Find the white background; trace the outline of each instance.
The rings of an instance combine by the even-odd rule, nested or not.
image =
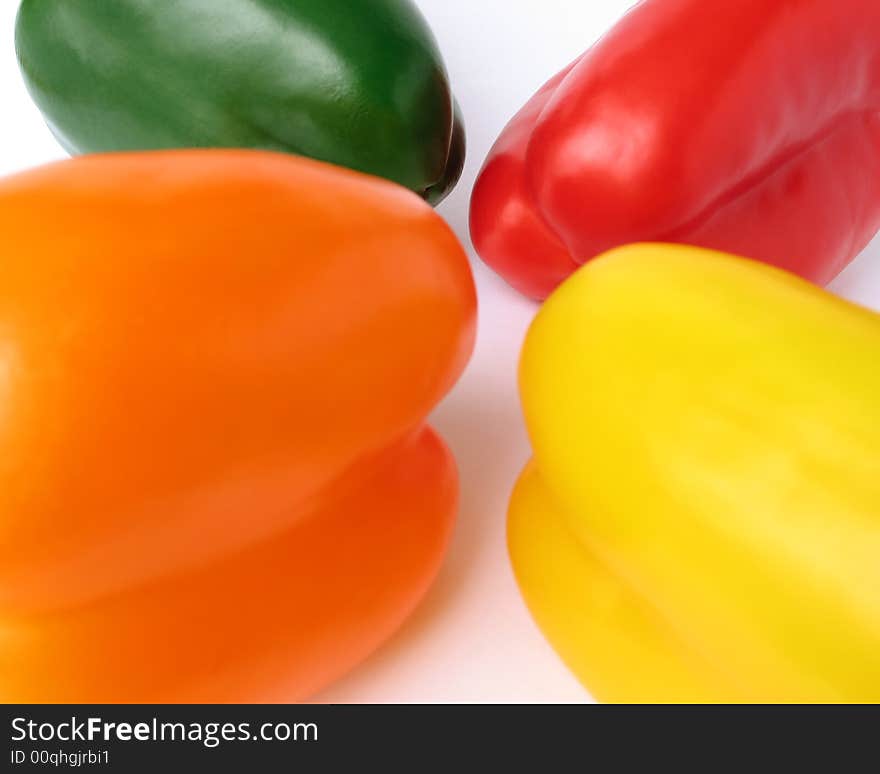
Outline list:
[[[462,507],[456,536],[442,574],[422,606],[398,634],[363,665],[316,698],[327,702],[488,701],[578,702],[591,700],[541,637],[520,600],[505,552],[505,512],[508,493],[529,452],[517,401],[515,374],[519,345],[536,308],[509,288],[473,257],[480,300],[480,326],[476,354],[462,381],[436,412],[435,423],[455,451],[462,473]],[[440,209],[474,256],[467,232],[468,201],[475,176],[491,145],[509,118],[546,79],[569,62],[617,20],[631,3],[626,0],[416,0],[434,27],[467,122],[469,158],[461,184]],[[13,49],[14,0],[0,0],[0,175],[63,156],[21,84]],[[880,238],[831,286],[835,292],[880,309]],[[14,260],[14,256],[0,256],[0,262]]]

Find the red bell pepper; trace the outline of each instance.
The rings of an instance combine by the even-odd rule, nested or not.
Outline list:
[[[481,257],[523,293],[543,299],[581,263],[619,244],[648,240],[689,243],[740,254],[773,263],[820,284],[830,281],[869,241],[880,226],[880,1],[860,0],[643,0],[610,32],[576,62],[545,85],[511,121],[489,155],[474,191],[471,213],[472,237]]]

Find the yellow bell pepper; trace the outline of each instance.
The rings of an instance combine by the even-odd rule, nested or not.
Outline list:
[[[534,455],[515,489],[509,515],[509,548],[520,586],[538,623],[568,665],[599,700],[619,702],[880,702],[880,317],[770,266],[695,248],[655,244],[619,248],[580,269],[544,305],[527,336],[520,368],[521,394]]]

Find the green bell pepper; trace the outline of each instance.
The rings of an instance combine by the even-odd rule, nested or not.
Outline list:
[[[464,164],[464,129],[434,37],[417,8],[408,0],[30,0],[22,0],[16,27],[16,51],[27,86],[58,140],[71,153],[188,147],[252,147],[304,155],[390,179],[437,203],[454,187]]]

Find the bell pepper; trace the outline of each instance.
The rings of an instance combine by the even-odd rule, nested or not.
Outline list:
[[[253,151],[173,151],[81,157],[0,181],[0,254],[5,255],[0,306],[0,702],[248,702],[302,699],[348,670],[394,631],[420,599],[439,567],[457,507],[457,474],[451,454],[424,419],[456,379],[469,357],[474,337],[475,294],[467,258],[449,227],[417,196],[391,183],[293,156]]]
[[[255,148],[304,155],[391,179],[437,203],[455,186],[464,165],[465,137],[460,113],[452,98],[442,58],[427,23],[410,0],[178,0],[152,3],[141,0],[22,0],[16,24],[16,50],[27,87],[59,141],[71,153],[198,147]]]
[[[880,315],[847,303],[794,276],[761,263],[690,247],[658,244],[620,247],[582,268],[550,297],[531,326],[522,355],[519,383],[534,456],[515,489],[509,513],[509,548],[520,586],[539,625],[567,663],[598,699],[618,702],[878,702],[880,694]]]
[[[510,284],[531,297],[543,299],[578,266],[613,247],[641,241],[686,243],[741,254],[779,266],[821,285],[829,281],[872,239],[880,223],[880,2],[864,0],[642,0],[593,48],[547,84],[511,121],[488,156],[472,197],[471,230],[476,249]]]

